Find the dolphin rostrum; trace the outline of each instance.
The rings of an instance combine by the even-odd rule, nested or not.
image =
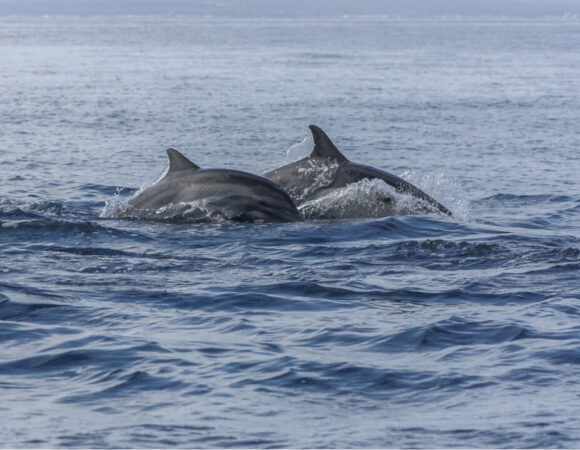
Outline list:
[[[120,208],[112,213],[113,218],[130,218],[152,220],[178,220],[198,222],[235,221],[288,222],[302,220],[301,215],[289,195],[278,185],[267,178],[238,170],[220,169],[202,169],[188,159],[175,149],[169,148],[167,152],[169,160],[169,167],[167,172],[159,181],[139,192]]]
[[[435,210],[450,216],[453,214],[444,206],[415,186],[399,177],[379,169],[364,165],[351,162],[338,150],[323,130],[314,125],[309,125],[314,141],[314,147],[309,156],[265,173],[264,176],[272,180],[285,189],[299,206],[307,202],[324,196],[334,190],[343,188],[352,183],[356,183],[366,179],[370,180],[377,179],[381,180],[393,188],[397,193],[410,195],[423,201],[429,209]]]

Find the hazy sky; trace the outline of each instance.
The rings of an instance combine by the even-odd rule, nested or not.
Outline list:
[[[575,14],[580,15],[580,0],[0,0],[0,14],[194,14],[226,16],[272,16],[323,15],[334,16],[346,14],[396,14],[413,16],[458,14],[471,15],[500,15],[530,17],[550,15]]]

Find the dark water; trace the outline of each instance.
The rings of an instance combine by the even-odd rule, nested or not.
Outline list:
[[[110,18],[0,18],[0,122],[0,441],[4,447],[572,447],[580,446],[580,132],[580,54],[577,50],[580,26],[578,21],[548,21],[244,20],[226,20],[174,17]],[[454,211],[454,219],[435,215],[269,225],[263,224],[182,225],[104,219],[101,213],[160,174],[166,164],[163,148],[174,145],[200,166],[229,167],[260,173],[308,152],[307,124],[323,126],[347,157],[404,176]]]

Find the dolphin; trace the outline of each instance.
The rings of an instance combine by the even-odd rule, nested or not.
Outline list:
[[[377,179],[382,180],[394,189],[397,193],[408,194],[423,201],[427,205],[426,211],[434,210],[452,217],[452,212],[421,190],[410,183],[399,177],[379,169],[349,161],[336,147],[323,130],[314,125],[309,125],[314,141],[314,147],[309,156],[267,172],[263,175],[276,182],[289,193],[299,207],[310,201],[323,197],[331,192],[366,179],[370,180]]]
[[[177,220],[197,222],[232,221],[251,222],[285,222],[298,221],[303,218],[289,195],[279,186],[267,178],[238,170],[220,169],[202,169],[173,148],[166,149],[169,160],[169,167],[165,175],[152,185],[140,191],[125,204],[111,214],[112,218],[127,218],[153,220]]]

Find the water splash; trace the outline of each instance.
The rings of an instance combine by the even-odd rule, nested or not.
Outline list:
[[[309,154],[314,146],[313,138],[310,134],[306,134],[301,141],[290,146],[286,151],[286,162],[289,163],[299,159]]]
[[[463,186],[456,180],[443,173],[425,174],[420,174],[415,171],[406,170],[398,176],[412,183],[452,211],[455,218],[466,221],[471,220],[471,210],[470,206],[471,202]]]
[[[376,179],[365,179],[356,183],[352,183],[342,188],[327,190],[322,196],[306,202],[299,208],[306,219],[321,219],[325,220],[334,219],[377,218],[395,215],[413,215],[437,212],[434,208],[423,200],[408,194],[401,194],[382,180]]]
[[[166,176],[170,168],[167,165],[161,172],[157,172],[156,178],[152,181],[146,182],[137,189],[133,189],[122,187],[117,187],[113,196],[105,201],[105,205],[98,216],[101,218],[112,218],[116,216],[118,212],[123,210],[123,208],[127,207],[127,203],[130,199],[135,197],[142,193],[143,191],[157,183]],[[128,194],[133,194],[128,198]]]
[[[126,203],[126,197],[122,194],[128,189],[120,187],[117,187],[116,191],[113,196],[105,201],[105,205],[99,215],[100,218],[111,218],[115,212],[120,210]],[[137,191],[135,195],[139,192],[143,190],[143,187]]]

